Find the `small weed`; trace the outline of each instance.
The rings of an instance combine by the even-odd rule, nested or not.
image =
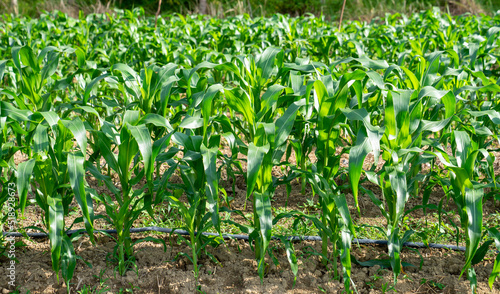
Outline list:
[[[431,287],[437,289],[442,290],[447,286],[443,284],[435,281],[434,280],[430,280],[423,278],[422,278],[420,282],[421,285],[423,285],[425,284]]]

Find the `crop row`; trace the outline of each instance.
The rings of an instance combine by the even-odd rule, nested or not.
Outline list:
[[[466,248],[462,274],[466,273],[474,290],[477,284],[473,265],[481,261],[493,243],[500,249],[499,228],[483,226],[483,202],[499,200],[494,155],[499,146],[500,104],[499,53],[500,17],[451,16],[429,11],[408,18],[394,15],[368,26],[353,21],[339,31],[320,18],[289,18],[279,15],[269,19],[234,18],[223,20],[176,16],[160,20],[158,28],[136,10],[114,15],[93,15],[74,20],[61,13],[42,15],[39,20],[17,19],[5,15],[1,24],[0,54],[6,59],[0,62],[0,102],[2,206],[9,198],[7,183],[17,183],[20,213],[30,204],[41,207],[43,228],[49,235],[53,270],[70,285],[77,261],[72,242],[77,235],[67,236],[64,231],[73,224],[64,222],[72,202],[76,200],[83,216],[74,223],[81,223],[94,243],[95,220],[102,217],[117,230],[114,256],[118,273],[123,275],[134,266],[134,245],[142,241],[165,242],[151,237],[133,243],[129,230],[144,210],[155,220],[155,207],[167,203],[182,216],[191,253],[185,256],[193,263],[195,278],[198,274],[197,260],[207,247],[221,242],[221,223],[228,222],[249,235],[258,265],[259,277],[264,278],[273,225],[283,218],[303,219],[313,223],[322,239],[322,256],[325,266],[332,262],[336,277],[343,280],[346,292],[356,288],[351,282],[351,242],[356,233],[345,194],[350,190],[359,213],[358,197],[369,197],[388,222],[379,228],[387,238],[390,263],[396,279],[402,270],[400,256],[402,245],[415,232],[405,229],[406,204],[410,198],[421,199],[420,210],[441,210],[428,199],[437,186],[456,204]],[[271,200],[278,185],[290,186],[291,181],[301,181],[303,194],[308,184],[319,198],[320,217],[295,210],[273,216]],[[222,205],[228,194],[218,183],[223,172],[229,176],[244,175],[247,198],[254,212],[245,225],[220,216],[222,212],[245,215]],[[298,266],[292,243],[284,236],[277,236],[284,243],[293,274],[297,274]],[[108,188],[101,194],[86,182],[92,176]],[[496,260],[489,282],[491,288],[500,270],[500,256]],[[376,165],[363,170],[364,159],[372,152]],[[94,215],[94,204],[105,204],[106,216]],[[370,182],[381,190],[381,198],[361,183]],[[339,168],[342,155],[349,155],[348,169]],[[272,172],[276,166],[286,171],[281,177]],[[215,228],[219,236],[199,234]],[[26,160],[14,163],[14,154],[21,154]],[[173,174],[180,175],[181,183],[169,181]],[[341,263],[342,273],[337,273],[337,262]],[[380,159],[383,168],[375,169]],[[317,160],[309,160],[312,152]]]

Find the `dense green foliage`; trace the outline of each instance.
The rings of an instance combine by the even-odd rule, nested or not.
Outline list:
[[[269,245],[273,237],[284,241],[293,273],[297,275],[297,261],[288,236],[274,236],[271,228],[282,218],[304,219],[315,224],[323,241],[322,257],[326,266],[332,263],[337,277],[351,290],[351,242],[356,232],[347,203],[351,194],[357,206],[359,197],[369,197],[387,220],[385,227],[378,227],[388,240],[388,250],[395,280],[401,272],[401,246],[415,232],[405,229],[406,203],[412,197],[420,200],[417,209],[441,211],[443,201],[451,199],[456,204],[463,234],[457,235],[467,246],[463,269],[475,290],[474,264],[482,260],[493,240],[500,245],[497,228],[483,227],[483,202],[499,200],[493,152],[498,151],[500,116],[500,15],[479,17],[467,15],[454,18],[435,10],[410,16],[390,15],[376,23],[351,22],[339,30],[324,19],[311,17],[289,18],[282,15],[255,19],[244,16],[222,19],[175,15],[160,20],[156,30],[153,19],[144,17],[140,9],[113,15],[89,15],[74,19],[60,13],[44,14],[35,20],[4,15],[0,27],[0,74],[1,179],[3,187],[0,203],[5,203],[8,183],[17,182],[20,213],[30,204],[41,207],[44,229],[49,234],[53,269],[70,281],[77,262],[72,243],[76,237],[63,233],[74,224],[65,223],[71,202],[75,200],[83,216],[75,221],[93,240],[96,202],[106,205],[105,219],[117,229],[114,257],[121,276],[134,266],[134,244],[128,231],[144,210],[155,220],[155,206],[167,203],[182,216],[192,253],[188,255],[198,276],[197,259],[207,246],[218,246],[222,238],[194,234],[214,228],[221,235],[221,222],[231,223],[250,236],[261,279],[266,273],[266,256],[274,254]],[[271,200],[278,185],[290,186],[291,181],[301,181],[304,188],[309,184],[319,199],[320,214],[315,215],[294,211],[274,215]],[[221,217],[222,213],[245,215],[222,205],[228,194],[218,181],[224,171],[229,176],[243,174],[247,185],[246,195],[254,215],[243,224]],[[439,206],[428,202],[433,187],[441,187],[446,193]],[[362,168],[367,154],[374,153],[375,163],[382,159],[382,168]],[[94,176],[108,191],[101,194],[87,184],[87,177]],[[490,281],[491,287],[500,269],[498,257]],[[340,168],[341,156],[349,155],[349,168]],[[380,188],[380,196],[365,187],[366,181]],[[27,160],[15,165],[14,153],[20,152]],[[180,176],[181,183],[168,181],[174,173]],[[160,239],[147,238],[139,241],[164,242]],[[338,260],[342,266],[342,274],[336,273]],[[308,159],[312,152],[317,160]]]

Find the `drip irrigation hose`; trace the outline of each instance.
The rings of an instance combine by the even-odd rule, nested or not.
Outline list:
[[[427,245],[421,242],[406,242],[402,244],[405,247],[420,248],[424,248],[447,249],[457,251],[464,251],[467,249],[463,246],[450,245],[430,243]],[[181,235],[189,235],[189,232],[182,230],[176,230],[154,226],[148,226],[150,227],[134,228],[130,228],[130,233],[137,233],[153,231],[155,232],[170,233],[175,233]],[[365,244],[386,245],[389,243],[385,240],[359,239],[354,238],[352,243],[357,244]],[[290,236],[285,239],[292,241],[322,241],[321,237],[317,236]],[[236,234],[224,234],[221,236],[225,239],[231,239],[244,240],[248,241],[249,237],[248,235]],[[27,236],[33,238],[44,238],[48,237],[48,234],[44,233],[26,233]],[[3,232],[3,235],[9,237],[23,237],[23,233],[13,232]],[[76,230],[70,230],[66,231],[67,236],[76,233],[88,233],[83,229]],[[114,234],[118,231],[111,229],[109,230],[95,230],[95,232],[101,232],[110,234]],[[203,235],[210,236],[220,236],[216,233],[203,233]],[[279,238],[273,235],[272,240],[279,240]]]

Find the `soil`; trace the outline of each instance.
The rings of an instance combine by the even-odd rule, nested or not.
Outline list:
[[[282,246],[277,243],[273,243],[275,255],[279,261],[278,267],[268,260],[271,265],[262,285],[257,274],[257,264],[249,245],[244,241],[231,240],[216,248],[209,248],[208,251],[218,260],[219,265],[207,257],[200,259],[201,268],[199,279],[201,290],[208,293],[342,293],[344,287],[342,283],[334,279],[332,270],[327,270],[318,257],[308,253],[322,250],[319,242],[305,242],[295,243],[294,247],[299,258],[299,269],[295,285],[294,278]],[[175,258],[178,252],[188,253],[189,248],[172,240],[173,246],[169,245],[165,253],[162,245],[150,242],[142,243],[136,248],[136,255],[137,272],[129,271],[126,276],[120,277],[113,269],[113,265],[107,262],[106,256],[112,252],[115,244],[109,237],[99,237],[97,246],[92,246],[87,237],[82,237],[75,245],[76,253],[93,265],[92,269],[79,260],[71,286],[73,293],[86,287],[94,289],[96,293],[118,293],[120,289],[133,289],[133,293],[195,293],[195,282],[192,264],[184,257]],[[415,251],[404,249],[401,255],[404,261],[416,266],[404,268],[405,273],[398,280],[395,289],[398,293],[469,293],[469,283],[465,277],[458,279],[464,259],[462,253],[444,250],[420,249],[421,258]],[[66,293],[66,287],[64,282],[57,283],[56,277],[51,268],[48,240],[38,240],[29,243],[27,247],[17,249],[19,262],[16,266],[16,284],[21,286],[21,293]],[[352,271],[352,279],[359,293],[382,293],[383,289],[392,290],[393,275],[391,271],[376,266],[368,268],[354,265]],[[487,285],[487,280],[492,268],[492,261],[484,261],[474,267],[478,276],[478,293],[499,293],[500,282],[496,281],[492,291]],[[360,261],[387,257],[386,249],[378,246],[354,246],[353,255]],[[7,285],[7,278],[3,274],[0,278],[0,285]],[[422,260],[422,269],[417,268]]]
[[[259,278],[254,253],[245,241],[230,240],[216,248],[207,249],[215,258],[217,262],[204,255],[199,262],[202,266],[198,280],[201,291],[209,293],[342,293],[344,289],[343,283],[334,278],[334,273],[323,265],[319,257],[310,252],[321,252],[321,242],[299,242],[294,244],[299,264],[299,271],[295,282],[282,244],[273,241],[274,254],[279,262],[277,266],[269,259],[270,266],[262,284]],[[135,247],[137,271],[131,271],[121,278],[107,257],[112,253],[115,242],[109,237],[97,235],[97,246],[93,246],[85,235],[74,244],[76,253],[92,267],[79,260],[69,288],[72,293],[86,289],[91,291],[84,293],[120,293],[123,289],[135,293],[196,293],[196,286],[191,261],[177,253],[184,252],[191,255],[190,248],[175,237],[153,234],[139,234],[136,238],[151,236],[164,239],[168,245],[165,252],[161,244],[150,242],[141,243]],[[415,266],[406,267],[394,287],[392,271],[378,267],[363,267],[353,264],[352,279],[359,293],[381,293],[395,291],[402,293],[470,293],[469,282],[464,275],[459,278],[464,260],[464,253],[446,250],[428,249],[411,250],[403,249],[402,260]],[[67,288],[61,276],[58,282],[51,266],[49,239],[23,240],[26,246],[15,249],[19,262],[16,266],[16,281],[21,293],[65,293]],[[307,185],[306,194],[302,196],[300,183],[294,180],[291,193],[288,197],[284,186],[278,187],[273,198],[273,207],[284,207],[286,203],[289,209],[304,211],[308,199],[313,198],[311,188]],[[385,225],[385,220],[376,206],[366,197],[360,197],[361,214],[357,213],[351,191],[346,191],[350,212],[356,224]],[[223,174],[220,183],[234,200],[230,207],[247,213],[253,211],[249,200],[244,211],[246,190],[244,177],[236,176],[234,196],[232,190],[233,179]],[[492,291],[488,285],[488,279],[493,267],[494,257],[488,255],[486,259],[474,266],[478,279],[478,293],[500,293],[500,280],[495,281]],[[360,261],[387,258],[387,246],[353,245],[352,254]],[[41,210],[35,206],[29,206],[20,227],[35,225],[41,227]],[[484,206],[484,217],[498,213],[499,207],[490,199]],[[443,189],[435,188],[428,202],[438,204],[444,195]],[[106,188],[98,185],[93,177],[88,177],[86,182],[100,193],[105,192]],[[0,293],[8,293],[6,273],[0,276]],[[413,198],[408,201],[406,208],[410,209],[421,204],[421,199]],[[422,209],[410,213],[409,222],[423,217]],[[380,197],[378,188],[365,181],[362,185]],[[97,229],[110,228],[101,219],[95,223]],[[96,215],[105,214],[104,205],[95,206]],[[374,160],[370,154],[366,159],[364,168],[369,168]],[[8,259],[0,257],[1,269],[6,269]],[[65,220],[69,225],[79,214],[67,216]],[[341,167],[347,167],[348,157],[342,156]],[[445,207],[452,212],[455,208],[451,200]],[[243,218],[233,215],[232,220],[244,222]],[[438,220],[432,216],[427,216],[430,222]],[[277,176],[282,172],[277,167],[274,172]],[[314,213],[316,208],[310,207],[308,213]],[[26,159],[17,157],[16,163]],[[174,176],[171,181],[181,181]],[[294,162],[293,153],[290,162]],[[310,159],[315,160],[312,153]]]

